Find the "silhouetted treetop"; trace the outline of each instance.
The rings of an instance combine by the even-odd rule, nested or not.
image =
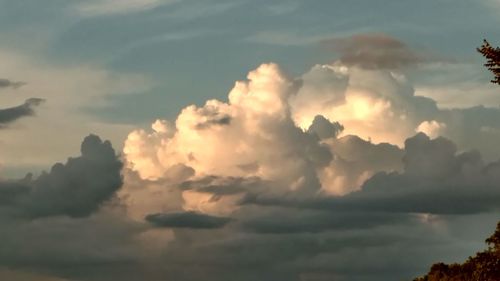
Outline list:
[[[486,40],[484,40],[483,45],[479,48],[477,48],[477,51],[481,53],[487,60],[488,61],[484,64],[494,75],[494,79],[490,82],[495,83],[500,85],[500,48],[491,46],[489,42]]]
[[[432,266],[428,274],[419,278],[413,280],[416,281],[500,281],[500,221],[493,235],[486,239],[486,243],[488,244],[488,249],[482,252],[477,253],[475,257],[469,257],[465,263],[461,264],[457,264],[457,263],[449,265],[442,263],[437,263]]]

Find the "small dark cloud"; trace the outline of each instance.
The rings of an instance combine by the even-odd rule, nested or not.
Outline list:
[[[257,172],[260,167],[260,165],[256,162],[250,162],[252,163],[238,165],[237,167],[244,172],[249,173],[253,173]]]
[[[12,107],[10,108],[0,109],[0,127],[4,126],[17,120],[20,118],[27,116],[31,116],[35,114],[34,108],[44,102],[44,99],[36,98],[30,98],[22,104],[18,106]]]
[[[222,115],[224,116],[216,116],[202,123],[199,123],[196,125],[196,129],[200,130],[205,129],[212,126],[221,126],[230,125],[232,119],[231,116],[227,115]]]
[[[98,210],[101,204],[112,198],[115,193],[122,185],[121,169],[122,165],[109,141],[102,141],[98,136],[90,135],[84,139],[81,148],[81,156],[69,159],[65,164],[59,163],[55,164],[49,172],[44,172],[34,180],[30,174],[22,180],[16,181],[0,181],[0,215],[21,217],[36,218],[64,215],[72,217],[85,217]]]
[[[153,225],[158,227],[179,228],[204,229],[214,229],[221,228],[231,221],[231,219],[226,217],[220,217],[207,215],[194,212],[178,212],[176,213],[163,213],[153,214],[147,215],[145,219]]]
[[[25,82],[17,81],[12,81],[8,79],[2,78],[0,78],[0,89],[5,88],[12,88],[16,89],[25,85],[27,84]]]
[[[211,194],[215,197],[245,193],[258,192],[267,189],[268,183],[257,177],[231,177],[209,176],[198,179],[184,182],[178,187],[182,190],[192,190],[197,192]]]
[[[318,114],[314,119],[312,124],[308,129],[308,133],[316,135],[320,139],[336,138],[344,129],[344,128],[340,123],[336,122],[332,122],[323,116]]]
[[[413,49],[405,43],[397,39],[385,34],[359,34],[348,37],[328,39],[321,42],[323,46],[333,51],[339,55],[339,60],[344,64],[351,66],[357,66],[368,69],[397,69],[414,66],[432,61],[436,61],[438,58],[424,52]]]

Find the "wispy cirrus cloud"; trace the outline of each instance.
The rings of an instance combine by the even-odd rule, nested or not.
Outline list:
[[[88,17],[98,16],[113,15],[125,14],[149,10],[158,7],[162,5],[170,4],[180,1],[178,0],[95,0],[82,3],[76,6],[76,10],[80,15]]]

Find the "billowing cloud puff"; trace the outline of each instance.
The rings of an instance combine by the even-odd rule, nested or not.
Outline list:
[[[320,198],[299,200],[291,200],[264,195],[248,197],[246,204],[255,203],[270,206],[285,206],[292,207],[329,210],[333,212],[377,212],[433,214],[471,214],[498,211],[500,199],[500,162],[485,164],[480,154],[476,151],[457,153],[456,145],[449,140],[441,137],[432,140],[422,132],[405,141],[404,155],[402,160],[404,167],[401,172],[380,172],[369,178],[363,183],[360,190],[341,197]]]
[[[375,143],[391,143],[401,147],[406,139],[412,136],[417,132],[423,132],[432,137],[442,136],[452,139],[461,150],[477,149],[490,160],[500,157],[499,151],[493,144],[500,141],[500,107],[475,106],[470,108],[450,109],[444,109],[438,108],[435,101],[429,98],[415,95],[415,90],[403,72],[380,69],[365,69],[354,66],[348,67],[337,62],[332,65],[317,65],[301,77],[302,85],[296,93],[290,97],[289,101],[293,118],[296,124],[305,130],[312,124],[315,116],[321,115],[331,121],[338,122],[344,127],[340,136],[355,135]]]
[[[75,280],[101,281],[109,278],[123,280],[156,279],[195,280],[374,280],[403,279],[415,275],[435,260],[461,257],[472,252],[478,246],[473,243],[488,222],[497,220],[498,206],[500,199],[498,162],[487,163],[477,151],[462,152],[466,147],[490,148],[484,142],[497,139],[499,109],[482,107],[454,110],[439,109],[433,100],[416,96],[405,75],[383,69],[370,69],[336,63],[332,65],[318,65],[298,79],[287,77],[276,64],[266,64],[249,73],[247,81],[237,82],[226,101],[209,100],[202,106],[189,106],[183,109],[175,121],[156,120],[150,130],[134,130],[126,140],[124,150],[123,188],[120,174],[121,164],[110,145],[94,136],[87,137],[82,146],[82,156],[69,159],[66,164],[56,164],[51,171],[38,177],[0,183],[0,223],[4,232],[0,241],[0,263],[17,269],[34,264],[42,264],[41,268]],[[116,194],[118,204],[104,204]],[[463,224],[475,226],[463,230]]]
[[[403,151],[396,146],[387,143],[375,144],[353,135],[349,135],[339,138],[332,138],[323,143],[328,146],[331,152],[334,156],[332,161],[325,167],[317,172],[322,184],[322,188],[327,194],[334,195],[344,195],[360,188],[365,181],[378,172],[385,171],[398,171],[402,169],[402,163]]]
[[[289,97],[295,93],[300,84],[288,77],[274,64],[265,64],[248,74],[249,82],[237,82],[229,94],[229,101],[226,103],[211,99],[202,107],[190,106],[182,110],[175,123],[175,128],[166,121],[157,121],[153,126],[154,131],[150,133],[140,130],[131,133],[125,143],[124,152],[130,168],[138,172],[143,179],[156,180],[162,178],[167,171],[176,165],[181,164],[193,169],[198,177],[213,175],[228,177],[255,177],[275,182],[275,192],[315,193],[320,188],[315,169],[328,163],[332,157],[329,150],[320,144],[316,135],[306,133],[295,125],[291,117],[288,102]],[[195,191],[190,190],[183,193],[183,197],[187,202],[204,200],[204,196]]]
[[[342,132],[344,128],[340,123],[336,122],[332,123],[322,115],[316,115],[311,125],[308,129],[308,133],[313,134],[315,134],[318,138],[323,140],[324,139],[335,138]]]
[[[433,138],[437,137],[442,134],[441,132],[446,129],[446,124],[437,122],[438,121],[432,120],[430,121],[425,121],[420,124],[416,129],[417,132],[421,132]]]
[[[122,185],[122,179],[121,175],[122,163],[117,157],[109,141],[103,141],[95,135],[91,135],[85,138],[81,146],[81,156],[74,158],[69,158],[66,164],[58,163],[53,166],[49,172],[44,172],[34,180],[30,174],[20,181],[0,181],[0,215],[7,216],[37,218],[44,217],[64,215],[72,217],[85,217],[96,211],[103,203],[110,199]]]
[[[468,138],[466,131],[477,130],[478,124],[485,124],[480,134],[493,134],[499,125],[485,120],[488,115],[494,120],[500,120],[499,109],[476,108],[479,114],[469,114],[472,109],[444,110],[438,108],[432,99],[416,96],[411,85],[403,74],[382,69],[365,69],[336,63],[332,65],[317,65],[299,79],[291,79],[274,64],[265,64],[248,74],[248,81],[237,82],[229,94],[227,102],[209,99],[203,107],[192,105],[182,110],[174,124],[164,120],[157,120],[152,126],[152,132],[137,130],[130,133],[125,143],[124,151],[128,167],[139,175],[142,180],[154,181],[181,182],[173,174],[181,173],[183,180],[191,178],[199,179],[211,176],[222,178],[256,178],[263,182],[272,182],[266,192],[290,196],[344,195],[360,189],[366,181],[379,172],[401,172],[403,168],[403,151],[397,146],[403,146],[406,139],[418,132],[423,132],[432,137],[447,136],[455,140],[460,150],[474,148],[479,140]],[[184,210],[225,216],[236,210],[243,193],[237,192],[220,196],[194,189],[180,190]],[[168,207],[163,206],[139,212],[144,216],[151,213],[165,212]],[[485,144],[479,148],[489,148]]]
[[[347,67],[339,63],[332,65],[316,65],[307,73],[302,76],[303,87],[298,90],[297,94],[289,98],[294,121],[302,128],[308,128],[316,115],[321,115],[332,121],[336,121],[344,126],[343,135],[351,134],[374,141],[375,143],[388,142],[393,144],[402,145],[405,139],[414,134],[416,127],[430,116],[437,116],[439,111],[434,101],[423,97],[415,96],[413,88],[402,74],[378,69],[370,70],[353,67]]]
[[[447,230],[462,224],[458,220],[473,222],[478,218],[496,220],[500,200],[498,163],[482,157],[480,151],[493,158],[498,151],[488,143],[500,138],[500,109],[494,108],[440,109],[432,99],[417,96],[408,79],[397,69],[363,67],[335,63],[331,65],[318,65],[297,79],[287,77],[276,64],[266,64],[249,73],[247,81],[236,83],[225,102],[210,99],[202,106],[189,106],[183,109],[175,121],[159,120],[153,123],[151,131],[137,130],[130,133],[124,146],[126,184],[119,194],[130,216],[138,222],[148,222],[154,231],[169,231],[151,237],[171,236],[162,261],[171,265],[160,274],[183,280],[211,279],[216,280],[352,280],[387,280],[387,275],[403,277],[418,271],[413,265],[434,262],[428,252],[450,259],[462,255],[462,250],[474,246]],[[357,275],[361,268],[373,270],[370,276]],[[401,243],[409,259],[401,261]],[[399,273],[394,273],[394,264],[402,265]],[[383,253],[384,262],[375,263]],[[263,270],[267,272],[261,275],[254,273]],[[186,267],[199,269],[185,271]]]

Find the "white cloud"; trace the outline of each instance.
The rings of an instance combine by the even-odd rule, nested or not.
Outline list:
[[[424,117],[437,114],[438,110],[433,100],[415,96],[412,87],[402,74],[394,73],[384,70],[368,70],[355,67],[347,67],[337,63],[333,65],[316,65],[307,73],[302,76],[303,85],[296,95],[292,96],[290,100],[291,108],[294,120],[302,128],[307,128],[318,113],[331,120],[340,122],[345,128],[342,134],[346,135],[353,134],[376,143],[387,142],[394,144],[402,145],[405,139],[413,134],[416,126],[422,122]]]
[[[178,165],[193,168],[193,178],[202,178],[208,176],[229,177],[253,177],[272,182],[272,192],[280,194],[306,194],[325,193],[331,195],[343,195],[359,189],[367,180],[379,171],[401,171],[402,147],[406,139],[421,131],[432,137],[443,136],[452,138],[461,150],[477,149],[492,157],[499,154],[492,153],[494,147],[486,145],[484,140],[498,139],[497,134],[491,134],[498,125],[493,120],[500,120],[500,110],[477,107],[450,111],[439,109],[434,100],[415,95],[413,87],[403,74],[381,69],[362,69],[336,63],[332,65],[316,65],[299,79],[290,78],[275,64],[264,64],[248,74],[248,81],[237,82],[228,95],[228,102],[210,100],[200,107],[192,105],[183,109],[173,124],[164,120],[156,121],[153,125],[153,131],[137,130],[130,133],[125,143],[124,152],[130,169],[136,171],[143,180],[166,180],[165,173]],[[236,210],[237,202],[243,198],[238,194],[215,199],[212,195],[194,190],[182,191],[183,208],[218,215],[225,215]],[[326,124],[324,128],[334,130],[330,134],[322,132],[323,139],[308,129],[317,115],[322,115],[324,122],[338,121],[341,125]],[[481,137],[470,137],[470,132]]]
[[[315,171],[315,165],[312,153],[322,149],[312,137],[295,126],[291,118],[287,100],[296,90],[297,84],[283,73],[276,64],[265,64],[248,74],[249,82],[237,82],[229,94],[229,102],[225,103],[217,100],[209,100],[202,108],[192,105],[183,109],[175,123],[175,127],[165,122],[158,121],[153,125],[154,131],[150,133],[140,130],[131,133],[125,143],[124,152],[130,168],[138,172],[143,179],[155,180],[163,178],[165,172],[176,165],[181,164],[193,168],[197,177],[212,175],[234,177],[244,177],[253,176],[276,182],[276,191],[286,192],[292,190],[299,192],[313,192],[319,188]],[[201,210],[214,209],[207,206],[209,200],[200,194],[185,191],[182,196],[186,202],[185,207],[189,210],[196,208]],[[201,202],[206,202],[205,206],[200,206]]]
[[[425,121],[420,124],[415,131],[418,132],[422,132],[432,138],[435,138],[442,134],[442,131],[446,129],[446,124],[438,122],[434,120],[430,120],[432,121]]]

